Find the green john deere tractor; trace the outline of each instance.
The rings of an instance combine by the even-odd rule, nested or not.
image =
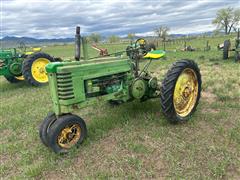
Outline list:
[[[240,62],[240,33],[238,28],[237,38],[235,40],[235,47],[233,48],[231,48],[231,41],[229,40],[225,40],[223,46],[223,59],[228,59],[229,57],[229,53],[230,51],[234,51],[235,52],[234,57],[234,58],[236,62]]]
[[[148,72],[148,68],[152,62],[160,59],[165,56],[165,52],[160,50],[146,50],[146,41],[143,39],[138,39],[133,46],[129,46],[126,51],[128,58],[120,56],[109,57],[89,59],[87,53],[87,48],[86,39],[80,36],[80,27],[77,27],[75,39],[76,47],[75,57],[76,61],[70,62],[61,62],[49,63],[46,67],[49,79],[49,83],[53,105],[53,113],[49,113],[41,124],[39,132],[40,138],[43,143],[57,153],[66,153],[72,148],[80,145],[86,137],[87,133],[86,125],[83,119],[73,113],[76,109],[80,109],[93,104],[99,101],[105,101],[114,104],[120,104],[136,100],[142,102],[154,98],[159,98],[159,110],[162,109],[163,113],[170,122],[180,122],[188,120],[195,111],[199,101],[201,92],[201,76],[199,68],[195,62],[187,59],[176,61],[168,71],[161,85],[159,80]],[[140,69],[139,59],[146,59],[146,64]],[[80,49],[82,49],[84,59],[80,59]],[[81,44],[84,47],[80,48]]]
[[[56,59],[45,53],[41,52],[41,48],[32,48],[31,51],[26,51],[25,52],[26,48],[22,43],[21,45],[21,49],[25,49],[21,51],[15,48],[7,50],[0,49],[0,76],[2,75],[11,83],[16,83],[24,80],[26,81],[30,84],[34,86],[38,86],[44,84],[48,82],[48,77],[45,70],[45,66],[50,62],[54,62]]]

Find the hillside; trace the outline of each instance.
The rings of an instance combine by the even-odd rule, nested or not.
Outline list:
[[[28,37],[20,37],[10,36],[6,36],[1,39],[0,42],[2,46],[2,48],[5,48],[18,47],[18,46],[20,42],[24,42],[25,44],[33,46],[38,45],[56,44],[63,44],[72,43],[74,42],[74,38],[70,38],[48,39],[39,39]]]

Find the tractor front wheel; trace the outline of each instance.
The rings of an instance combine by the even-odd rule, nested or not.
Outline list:
[[[57,118],[56,117],[55,113],[49,113],[45,119],[43,121],[40,126],[39,131],[39,135],[41,140],[44,145],[48,147],[49,146],[48,141],[48,134],[50,126],[55,122]]]
[[[51,62],[54,62],[54,58],[49,55],[45,53],[39,52],[41,53],[34,53],[33,55],[29,56],[29,58],[23,61],[22,72],[24,77],[27,82],[34,86],[39,86],[47,83],[48,81],[48,77],[45,68],[46,65]]]
[[[24,77],[22,76],[4,76],[7,81],[11,83],[16,83],[20,82],[24,80]]]
[[[188,120],[193,113],[195,111],[199,101],[201,92],[201,76],[200,71],[197,65],[194,61],[190,60],[182,60],[175,62],[171,68],[167,73],[165,78],[163,81],[161,88],[161,93],[160,100],[162,109],[164,114],[170,122],[176,122]]]
[[[87,134],[87,130],[86,125],[83,119],[76,115],[70,114],[65,114],[67,115],[60,116],[50,127],[48,134],[48,144],[50,148],[52,148],[55,153],[67,153],[70,149],[74,147],[78,147],[82,143],[85,138]]]

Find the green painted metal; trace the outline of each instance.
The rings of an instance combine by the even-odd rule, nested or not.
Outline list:
[[[63,66],[63,63],[59,62],[53,62],[55,63],[50,63],[46,66],[46,70],[48,73],[52,73],[56,72],[57,68],[57,67],[62,66]]]
[[[76,62],[72,62],[52,63],[47,65],[46,68],[49,75],[49,83],[51,91],[51,94],[54,106],[54,110],[57,115],[71,111],[76,107],[83,107],[88,104],[92,104],[90,103],[95,101],[96,96],[99,100],[100,95],[102,100],[115,99],[120,99],[124,101],[128,100],[130,96],[129,93],[129,87],[130,81],[134,78],[131,72],[131,62],[127,59],[106,59],[98,62],[94,61],[88,61],[88,63],[82,61]],[[98,83],[106,82],[110,77],[111,81],[113,77],[117,75],[121,76],[120,80],[117,81],[111,85],[107,86],[105,89]]]
[[[7,80],[10,79],[24,78],[20,76],[22,76],[23,62],[28,59],[31,55],[34,55],[34,53],[37,53],[41,51],[41,48],[33,48],[32,50],[25,52],[21,52],[21,50],[17,50],[16,48],[11,48],[13,49],[0,49],[0,76],[4,76]],[[55,63],[57,64],[52,64],[49,66],[51,70],[48,72],[53,71],[54,71],[55,66],[61,66],[61,64]],[[40,50],[35,50],[38,49]],[[57,61],[57,58],[56,59]]]
[[[16,49],[9,50],[5,50],[1,49],[0,52],[0,75],[9,76],[16,76],[21,75],[21,66],[23,58],[21,58],[20,54],[18,54],[16,53]]]
[[[141,99],[145,94],[147,90],[147,86],[146,82],[142,79],[136,79],[133,83],[131,87],[131,92],[133,97],[137,99]]]
[[[128,57],[123,59],[121,51],[121,56],[117,56],[118,53],[113,53],[114,57],[94,58],[88,59],[86,42],[83,37],[80,36],[80,27],[76,27],[76,35],[75,62],[69,62],[65,61],[58,63],[51,63],[46,66],[46,71],[48,72],[51,97],[53,104],[53,110],[56,116],[56,119],[45,119],[42,125],[47,126],[47,128],[40,128],[40,136],[43,142],[45,141],[42,135],[46,133],[46,141],[51,142],[47,145],[56,152],[67,152],[67,148],[60,147],[59,141],[59,137],[66,128],[68,128],[78,122],[69,121],[69,114],[73,113],[77,109],[81,109],[87,106],[92,105],[100,101],[108,101],[112,104],[117,104],[127,102],[134,100],[143,101],[153,98],[160,97],[160,84],[157,78],[152,76],[148,71],[148,69],[153,59],[159,59],[165,55],[165,51],[152,51],[145,45],[146,41],[143,39],[138,39],[134,45],[128,46],[125,52]],[[146,63],[143,67],[139,66],[140,60],[146,58],[146,54],[149,61],[140,61]],[[80,47],[83,48],[83,61],[80,57]],[[72,134],[76,135],[75,131],[71,130],[66,136],[70,136]],[[86,129],[84,121],[81,131]],[[84,132],[80,137],[84,138],[85,134]],[[65,142],[69,142],[69,137]],[[81,143],[79,138],[77,143]],[[80,44],[81,41],[84,44]]]
[[[81,44],[83,51],[84,60],[69,62],[65,61],[56,63],[51,63],[46,66],[46,71],[48,72],[51,95],[53,103],[53,110],[57,116],[72,112],[76,109],[85,107],[95,103],[98,101],[106,101],[110,100],[122,102],[125,102],[137,99],[141,101],[157,97],[159,96],[156,92],[159,88],[157,83],[157,79],[150,76],[147,72],[147,70],[151,62],[151,59],[144,67],[142,71],[139,71],[139,61],[141,56],[143,58],[146,51],[143,46],[137,46],[128,48],[127,52],[129,58],[122,58],[122,56],[108,57],[89,59],[87,48],[87,43],[86,38],[82,37],[80,38]],[[161,55],[165,55],[165,51],[154,51],[153,54]],[[75,48],[79,51],[79,47]],[[76,52],[75,54],[80,54]]]

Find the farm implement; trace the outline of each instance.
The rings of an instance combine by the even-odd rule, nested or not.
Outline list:
[[[234,51],[235,53],[234,58],[236,62],[239,61],[240,63],[240,33],[238,28],[237,38],[235,40],[235,47],[233,48],[231,48],[231,41],[229,40],[225,40],[223,46],[223,59],[228,59],[229,57],[229,53],[230,51]]]
[[[105,101],[117,105],[135,100],[142,102],[154,98],[158,98],[160,103],[159,108],[161,107],[163,113],[169,121],[174,123],[188,120],[196,109],[200,98],[201,88],[201,76],[200,71],[196,63],[191,60],[182,60],[176,61],[168,71],[161,85],[159,80],[147,71],[151,63],[165,56],[165,52],[160,50],[155,50],[147,48],[145,39],[139,39],[132,45],[128,46],[126,50],[127,58],[121,56],[94,58],[96,59],[88,59],[87,48],[85,37],[80,37],[80,26],[76,30],[75,42],[76,44],[75,61],[69,62],[58,62],[46,64],[46,69],[49,79],[49,83],[53,105],[53,113],[49,113],[41,124],[39,132],[40,138],[42,142],[56,153],[67,153],[71,148],[79,146],[87,136],[87,128],[84,120],[72,112],[94,104],[98,101]],[[147,62],[141,69],[139,63],[143,59]],[[83,49],[83,56],[81,56],[80,49]]]
[[[97,46],[96,44],[92,44],[91,47],[97,51],[99,52],[99,56],[101,57],[105,56],[109,56],[108,50],[106,48],[102,48],[98,47]]]
[[[55,60],[54,58],[49,55],[45,53],[41,52],[41,48],[34,48],[30,51],[25,52],[21,53],[15,48],[7,50],[0,49],[0,76],[4,76],[6,80],[10,82],[11,83],[17,83],[17,82],[25,80],[26,81],[30,84],[34,86],[38,86],[44,84],[48,82],[48,77],[45,70],[45,66],[50,62],[54,62]]]

